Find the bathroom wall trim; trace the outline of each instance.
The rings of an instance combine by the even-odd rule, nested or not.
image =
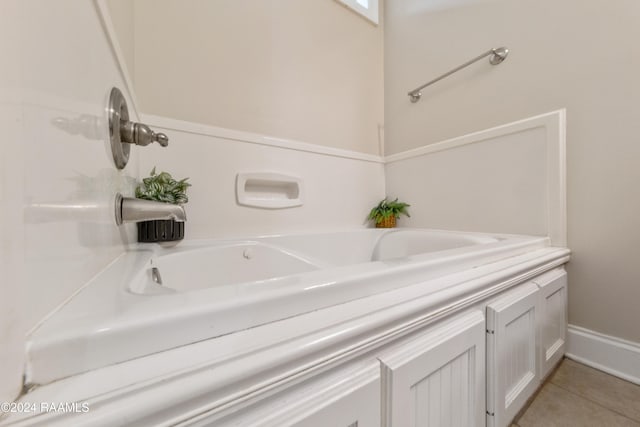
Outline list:
[[[384,163],[384,158],[381,156],[308,143],[292,140],[278,138],[249,132],[218,127],[197,123],[148,114],[141,114],[141,120],[151,126],[166,129],[213,137],[222,138],[247,143],[274,147],[278,148],[312,153],[375,163]]]
[[[574,325],[568,325],[568,347],[566,356],[571,359],[636,384],[640,385],[640,344],[600,333]]]
[[[556,133],[553,139],[555,143],[561,143],[564,149],[565,140],[564,125],[566,118],[566,111],[562,109],[539,115],[530,117],[517,121],[460,136],[446,140],[390,155],[385,157],[385,163],[391,163],[399,161],[459,147],[464,145],[482,142],[494,138],[523,131],[540,127],[546,127]]]

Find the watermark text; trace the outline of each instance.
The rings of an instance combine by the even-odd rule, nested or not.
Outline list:
[[[86,413],[90,411],[90,408],[88,402],[0,402],[0,415],[4,413]]]

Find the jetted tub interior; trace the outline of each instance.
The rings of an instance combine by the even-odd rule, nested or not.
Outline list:
[[[132,284],[130,290],[135,293],[150,294],[160,294],[173,291],[185,291],[251,282],[262,282],[281,277],[304,273],[324,268],[376,261],[383,261],[423,254],[498,242],[503,238],[483,235],[421,230],[369,230],[361,232],[333,233],[314,235],[312,239],[307,235],[264,237],[245,241],[221,242],[217,245],[205,244],[160,253],[150,260],[146,273]]]
[[[192,343],[225,335],[321,309],[409,286],[421,286],[421,292],[431,295],[446,289],[446,281],[434,279],[463,272],[549,246],[548,238],[528,236],[493,235],[415,229],[385,230],[366,229],[353,231],[260,237],[252,238],[183,242],[174,248],[164,248],[158,245],[141,245],[124,254],[90,282],[72,299],[30,335],[28,344],[30,380],[42,383]],[[80,362],[71,354],[91,354]]]

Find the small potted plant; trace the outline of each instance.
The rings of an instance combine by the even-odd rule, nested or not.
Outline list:
[[[410,217],[407,209],[410,205],[403,202],[399,202],[397,198],[392,201],[388,201],[386,197],[377,204],[370,212],[368,216],[368,220],[374,220],[376,228],[392,228],[396,226],[396,219],[403,215]]]
[[[165,172],[156,173],[155,166],[148,177],[143,179],[141,184],[138,185],[135,192],[137,198],[148,200],[182,205],[188,202],[188,198],[186,194],[187,188],[192,185],[186,182],[188,178],[177,181],[169,173]],[[182,240],[184,237],[184,222],[180,222],[172,220],[152,220],[152,221],[137,222],[138,230],[138,242],[152,242],[173,241]]]

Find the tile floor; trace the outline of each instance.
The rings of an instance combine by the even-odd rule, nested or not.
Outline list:
[[[528,407],[511,427],[607,427],[630,426],[640,427],[640,386],[617,378],[568,359],[565,359],[547,381]]]

